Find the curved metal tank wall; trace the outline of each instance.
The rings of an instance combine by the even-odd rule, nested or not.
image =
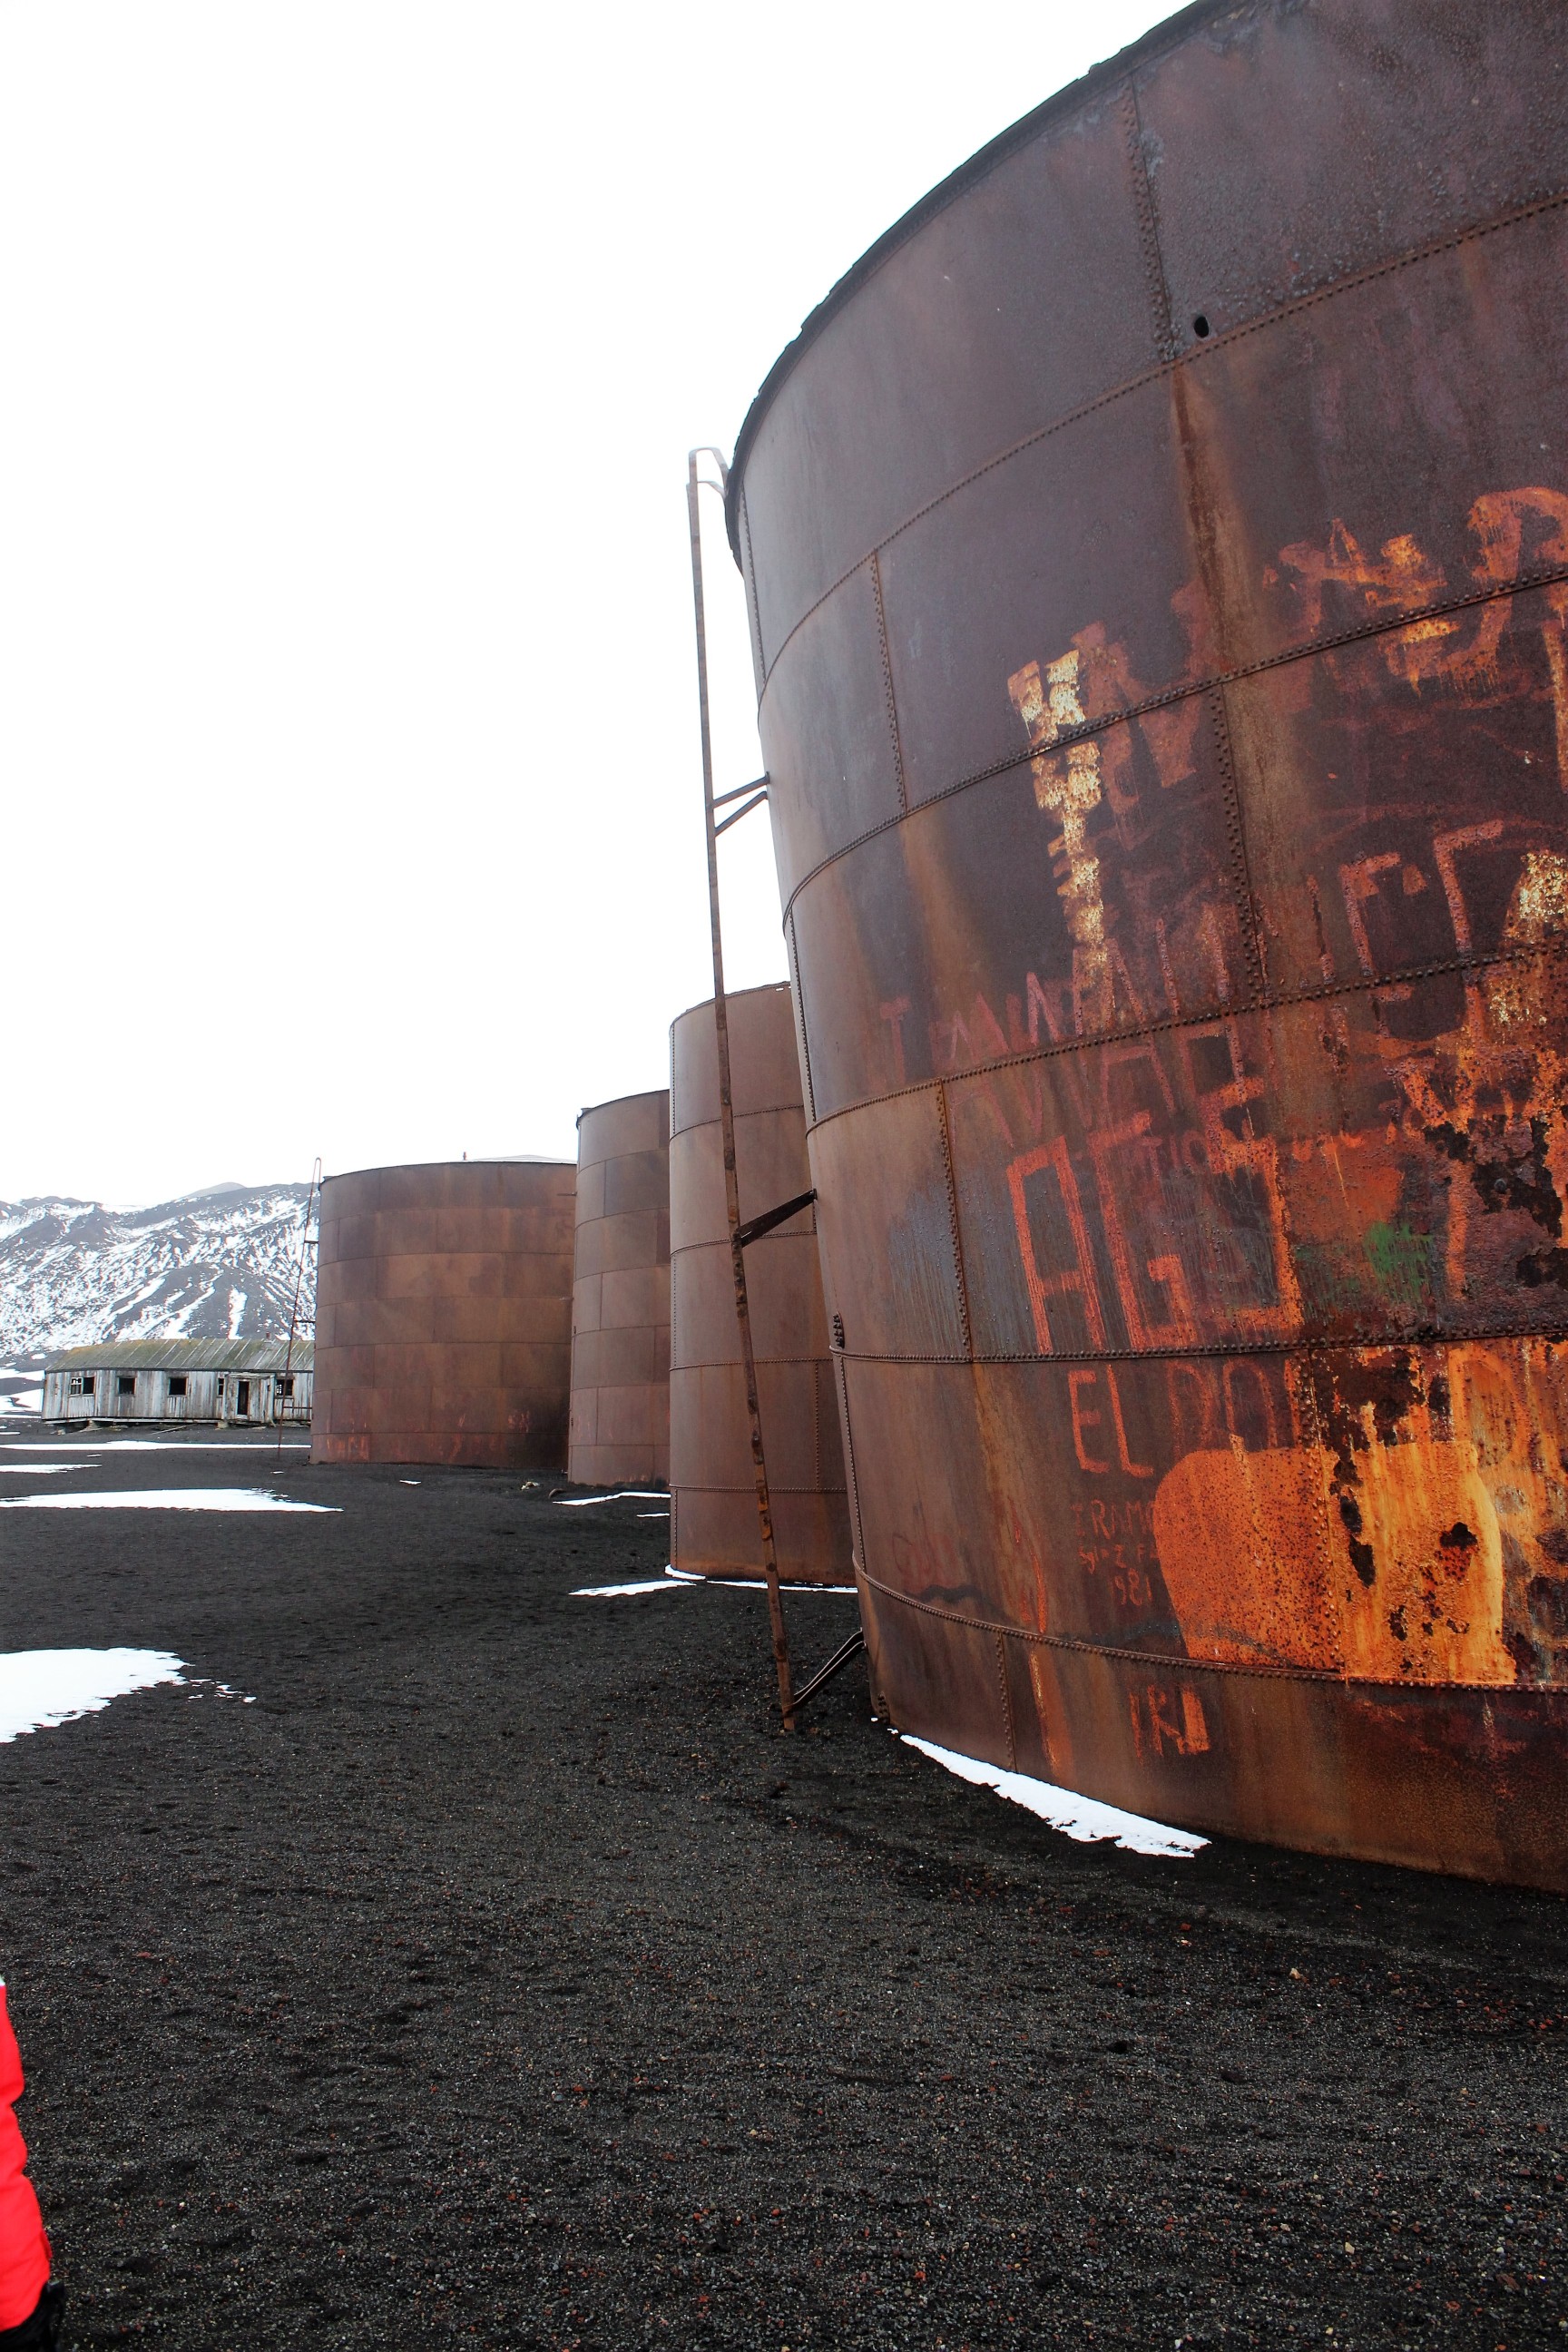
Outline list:
[[[670,1471],[673,1564],[697,1573],[757,1573],[761,1557],[749,1425],[735,1314],[723,1172],[713,1005],[710,1000],[681,1014],[671,1027],[670,1239],[671,1277]],[[808,1208],[747,1250],[748,1289],[780,1578],[800,1584],[847,1582],[851,1556],[845,1478],[814,1215]],[[809,1190],[801,1079],[790,989],[777,984],[728,996],[740,1214],[747,1220]]]
[[[414,1463],[561,1469],[565,1462],[570,1367],[574,1169],[563,1161],[468,1161],[362,1171],[327,1179],[321,1189],[311,1459],[328,1463]]]
[[[842,1321],[858,1546],[873,1665],[898,1722],[954,1748],[1199,1830],[1568,1887],[1568,117],[1555,0],[1229,0],[1184,16],[1024,121],[928,198],[841,283],[773,373],[742,431],[730,485],[731,538],[747,570],[771,802],[804,1034],[826,1270]]]
[[[660,1090],[631,1096],[584,1110],[579,1118],[568,1475],[575,1482],[599,1484],[668,1478],[669,1447],[669,1094]]]

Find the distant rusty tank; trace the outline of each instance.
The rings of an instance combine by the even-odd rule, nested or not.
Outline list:
[[[710,1000],[681,1014],[671,1028],[670,1181],[672,1306],[670,1467],[673,1564],[689,1573],[756,1575],[763,1560],[728,1234],[713,1006]],[[751,1245],[746,1254],[749,1300],[780,1579],[795,1585],[848,1582],[851,1556],[844,1467],[813,1210],[806,1209]],[[774,984],[727,996],[741,1218],[747,1221],[809,1191],[802,1086],[790,988]]]
[[[1568,92],[1558,0],[1228,0],[1184,14],[1022,121],[927,198],[847,274],[775,366],[744,425],[728,488],[731,539],[747,576],[773,819],[804,1025],[813,1169],[842,1358],[862,1598],[875,1672],[898,1723],[959,1749],[1198,1830],[1568,1888]]]
[[[568,1475],[577,1483],[605,1484],[667,1479],[668,1473],[669,1394],[669,1092],[659,1090],[624,1097],[584,1111],[579,1118]]]
[[[363,1171],[326,1179],[321,1191],[311,1459],[326,1463],[410,1463],[561,1470],[566,1456],[575,1171],[570,1163],[541,1160],[469,1160]]]

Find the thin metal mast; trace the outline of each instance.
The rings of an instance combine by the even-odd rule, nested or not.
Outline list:
[[[295,1339],[300,1318],[300,1310],[307,1254],[310,1246],[310,1227],[311,1210],[319,1196],[322,1170],[321,1157],[318,1154],[313,1164],[305,1213],[291,1311],[284,1375],[285,1380],[292,1376]],[[279,1412],[276,1460],[280,1465],[283,1439],[282,1416]],[[312,1316],[312,1333],[315,1327]]]
[[[711,448],[689,452],[687,492],[694,604],[712,958],[714,1010],[726,1198],[736,1310],[746,1391],[762,1552],[782,1717],[785,1729],[794,1729],[795,1704],[777,1563],[751,1321],[739,1202],[726,992],[724,985],[717,843],[719,831],[714,797],[699,493],[699,457],[710,453],[723,468],[721,453]]]

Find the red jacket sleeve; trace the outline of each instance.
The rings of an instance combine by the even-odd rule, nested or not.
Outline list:
[[[19,2326],[31,2315],[49,2275],[52,2258],[37,2197],[26,2174],[26,2148],[12,2107],[25,2087],[19,2051],[10,2021],[5,1986],[0,1983],[0,2330]]]

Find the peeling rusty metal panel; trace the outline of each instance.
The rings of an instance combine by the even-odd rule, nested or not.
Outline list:
[[[711,1000],[683,1013],[672,1025],[669,1165],[671,1276],[670,1468],[673,1563],[696,1574],[759,1573],[762,1555],[728,1234],[713,1011]],[[800,1584],[847,1582],[851,1565],[846,1484],[814,1213],[808,1207],[748,1247],[746,1265],[780,1580]],[[809,1191],[805,1111],[791,990],[779,984],[728,995],[741,1219],[744,1223]]]
[[[1568,1888],[1568,85],[1556,0],[1249,0],[1191,10],[1003,135],[851,270],[774,370],[742,434],[729,490],[731,539],[748,573],[773,818],[800,1004],[826,1280],[846,1335],[840,1367],[862,1592],[877,1680],[906,1727],[1171,1821],[1309,1847]]]
[[[330,1463],[424,1463],[516,1469],[562,1469],[565,1464],[570,1369],[574,1169],[567,1161],[468,1161],[357,1171],[325,1180],[321,1192],[311,1459]]]
[[[584,1111],[579,1119],[568,1475],[577,1483],[604,1484],[668,1477],[669,1386],[669,1097],[667,1089],[626,1097]]]

